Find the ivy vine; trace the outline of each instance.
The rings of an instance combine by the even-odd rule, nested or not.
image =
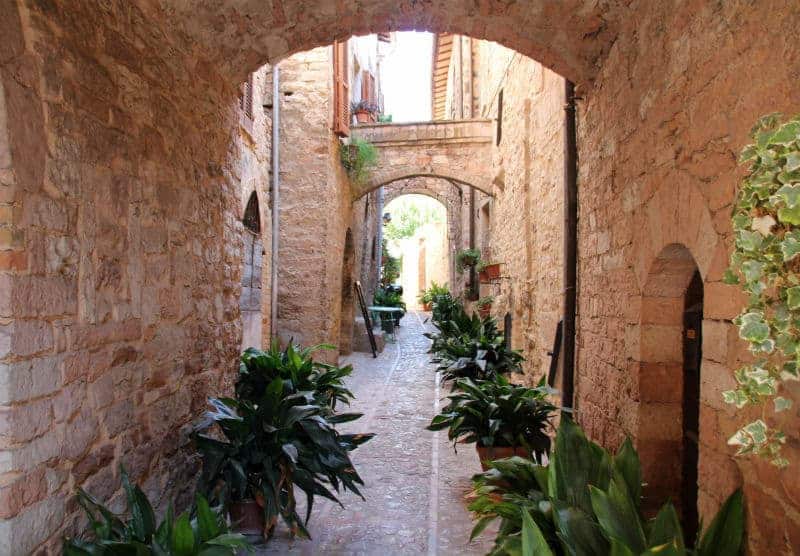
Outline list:
[[[753,143],[743,149],[739,162],[749,166],[749,171],[738,190],[732,217],[735,245],[725,277],[725,283],[740,284],[748,295],[747,307],[733,320],[739,329],[739,336],[749,343],[749,349],[754,355],[753,362],[735,370],[736,389],[723,392],[724,401],[741,409],[750,406],[761,407],[761,417],[743,426],[727,442],[738,447],[738,454],[753,454],[767,458],[777,467],[785,467],[790,463],[780,452],[787,439],[780,425],[784,412],[792,407],[793,401],[784,395],[785,382],[800,380],[800,214],[800,116],[781,123],[781,114],[771,114],[760,119],[752,131]]]

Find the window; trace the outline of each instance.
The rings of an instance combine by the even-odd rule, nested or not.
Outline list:
[[[497,123],[496,132],[496,145],[499,146],[501,142],[502,136],[503,105],[503,90],[500,90],[498,97]]]
[[[256,234],[259,234],[261,229],[260,220],[260,214],[257,196],[255,192],[253,192],[250,197],[244,214],[243,221],[245,228]]]
[[[251,121],[253,118],[253,74],[250,74],[247,81],[241,86],[240,108]]]
[[[375,83],[374,76],[370,72],[365,70],[366,71],[362,71],[361,90],[361,100],[374,105],[376,100]]]
[[[350,110],[349,105],[350,100],[349,93],[349,81],[347,51],[347,42],[342,42],[336,41],[333,46],[334,101],[333,132],[340,137],[349,137]]]

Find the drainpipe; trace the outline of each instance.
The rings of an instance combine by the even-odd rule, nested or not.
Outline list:
[[[280,179],[279,175],[280,161],[280,106],[279,73],[278,63],[274,63],[272,70],[273,93],[272,134],[272,218],[271,259],[271,308],[270,327],[271,337],[274,338],[277,334],[278,296],[278,255],[279,245]]]
[[[385,197],[384,187],[382,185],[377,191],[376,209],[377,217],[376,252],[377,280],[376,287],[380,281],[381,276],[382,254],[383,226],[383,216]]]
[[[470,186],[469,191],[470,192],[469,199],[470,212],[469,223],[469,249],[475,249],[475,199],[476,197],[474,188]],[[476,276],[475,267],[474,265],[469,267],[470,268],[469,279],[469,283],[470,293],[475,289]]]
[[[576,330],[576,293],[577,271],[577,168],[576,112],[574,90],[574,83],[565,79],[564,159],[564,260],[563,277],[564,285],[563,348],[562,407],[572,408],[574,403],[575,344]]]

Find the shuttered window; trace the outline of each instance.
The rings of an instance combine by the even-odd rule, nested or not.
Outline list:
[[[375,80],[373,75],[368,71],[362,71],[361,92],[361,100],[365,101],[371,104],[377,104],[376,101]]]
[[[240,103],[240,108],[251,121],[253,118],[253,74],[250,74],[247,81],[242,85]]]
[[[336,41],[333,47],[334,99],[334,107],[333,130],[336,135],[343,137],[349,136],[350,113],[349,104],[350,100],[349,89],[348,61],[347,56],[347,43]]]

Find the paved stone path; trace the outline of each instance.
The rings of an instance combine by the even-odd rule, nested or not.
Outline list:
[[[435,368],[429,361],[429,341],[421,334],[432,327],[423,323],[426,314],[409,312],[402,320],[397,343],[391,344],[374,360],[370,354],[357,353],[344,359],[355,368],[348,385],[357,397],[351,409],[364,413],[364,417],[350,425],[352,430],[375,432],[377,437],[355,451],[353,459],[365,483],[362,491],[365,501],[349,493],[341,497],[344,508],[318,498],[309,525],[312,541],[289,540],[286,528],[280,526],[275,535],[257,554],[311,554],[384,555],[407,554],[447,555],[486,554],[490,548],[492,534],[486,534],[473,543],[467,543],[472,524],[464,498],[470,487],[470,477],[481,469],[474,448],[466,445],[455,454],[445,432],[433,433],[425,429],[444,394],[438,390]]]

